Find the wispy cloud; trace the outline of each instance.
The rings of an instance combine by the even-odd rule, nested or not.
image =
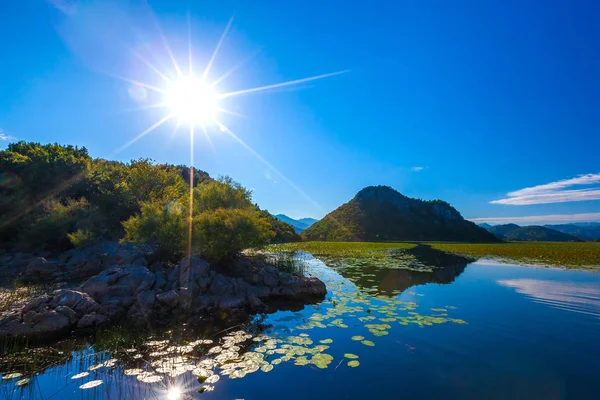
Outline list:
[[[0,140],[7,141],[16,139],[14,138],[16,137],[11,136],[7,134],[6,134],[4,130],[0,129]]]
[[[591,200],[600,200],[600,186],[591,187],[579,189],[572,189],[573,186],[591,186],[600,184],[600,173],[592,174],[581,175],[577,177],[535,186],[522,189],[508,193],[506,198],[492,201],[491,204],[518,205],[527,205],[557,203]]]
[[[72,15],[75,11],[76,5],[77,7],[78,0],[47,0],[50,4],[62,12],[68,15]]]
[[[425,169],[425,167],[421,166],[414,166],[416,167],[411,167],[411,171],[415,172],[419,172]]]
[[[508,223],[559,223],[582,222],[589,222],[600,221],[600,213],[583,213],[579,214],[564,214],[542,215],[511,217],[491,217],[469,218],[470,221],[478,223],[484,222],[491,223],[497,223],[501,224]]]
[[[561,282],[545,280],[527,279],[510,279],[508,280],[497,280],[498,284],[507,287],[514,288],[517,292],[527,296],[537,303],[543,304],[556,309],[584,314],[600,318],[600,288],[593,282],[589,283],[581,282]]]

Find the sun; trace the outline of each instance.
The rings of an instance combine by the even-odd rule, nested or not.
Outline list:
[[[200,125],[204,126],[214,121],[217,115],[219,108],[219,99],[217,94],[212,90],[211,86],[206,84],[201,80],[193,76],[182,76],[172,83],[165,93],[165,101],[173,116],[179,120],[179,123],[190,125]]]

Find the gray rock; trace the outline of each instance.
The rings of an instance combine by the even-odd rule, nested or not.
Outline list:
[[[57,307],[56,307],[55,311],[64,315],[69,319],[69,323],[71,324],[75,324],[79,319],[79,318],[76,312],[70,308],[66,306],[59,306]]]
[[[51,279],[61,274],[62,270],[61,266],[56,262],[50,262],[42,257],[38,257],[30,260],[27,264],[25,272],[25,279],[29,281],[41,281]]]
[[[25,313],[22,318],[23,322],[27,324],[31,324],[34,318],[37,314],[38,313],[32,310]]]
[[[83,316],[79,321],[76,328],[82,329],[100,326],[107,322],[108,319],[104,315],[94,312]]]
[[[121,299],[129,297],[134,297],[141,292],[149,289],[154,285],[155,275],[145,267],[139,266],[130,266],[122,267],[114,266],[91,278],[80,286],[80,290],[87,293],[100,303],[106,303],[116,299]]]
[[[161,290],[164,289],[167,283],[167,282],[162,273],[158,272],[156,272],[155,275],[155,279],[154,288],[157,289]]]
[[[60,306],[67,307],[75,312],[80,316],[96,311],[99,307],[99,304],[90,296],[86,293],[81,292],[68,289],[62,289],[55,292],[51,305],[57,308]]]
[[[58,333],[67,329],[71,324],[67,316],[53,310],[51,311],[47,311],[38,314],[32,318],[31,325],[28,330],[30,334],[51,334]]]
[[[175,283],[175,287],[188,287],[191,281],[195,281],[200,287],[199,281],[201,280],[205,281],[209,274],[210,268],[208,263],[204,260],[194,256],[185,256],[180,262],[168,275],[168,280],[171,284]]]
[[[180,298],[179,294],[176,291],[172,290],[167,292],[159,294],[156,295],[156,300],[161,304],[168,307],[175,307],[179,302]]]
[[[234,292],[234,286],[232,282],[232,278],[228,278],[221,274],[217,274],[212,283],[209,289],[209,294],[219,296],[223,296],[232,295]]]
[[[30,311],[34,311],[38,312],[46,308],[51,299],[49,296],[41,296],[31,300],[30,302],[25,305],[21,312],[21,315],[23,315]]]

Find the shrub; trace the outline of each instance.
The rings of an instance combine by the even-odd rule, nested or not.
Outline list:
[[[139,215],[132,217],[123,223],[125,231],[125,236],[124,241],[132,241],[138,243],[142,243],[146,242],[152,244],[157,245],[159,256],[168,259],[174,259],[178,257],[185,251],[187,234],[188,230],[186,217],[182,211],[182,207],[175,200],[166,204],[154,203],[147,203],[143,204]]]
[[[101,226],[102,224],[94,220],[98,217],[85,198],[78,199],[80,200],[70,199],[64,202],[57,200],[51,200],[45,203],[39,216],[27,227],[20,232],[20,239],[21,247],[34,250],[63,251],[73,247],[68,234],[81,230],[90,230],[95,226]]]
[[[193,218],[192,248],[194,253],[202,256],[211,261],[219,261],[234,256],[244,249],[266,245],[275,235],[270,224],[265,219],[261,218],[258,211],[250,209],[221,209],[212,212],[208,211],[198,215]]]
[[[76,248],[81,248],[91,244],[96,240],[96,235],[89,229],[78,229],[76,232],[67,233],[67,236],[72,245]]]

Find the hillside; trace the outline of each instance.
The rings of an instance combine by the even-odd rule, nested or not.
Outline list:
[[[584,240],[596,240],[600,239],[600,223],[588,223],[584,224],[571,224],[549,225],[544,225],[544,227],[551,229],[574,236],[575,236]]]
[[[476,242],[498,242],[497,238],[482,228],[462,217],[459,212],[447,203],[439,200],[427,201],[406,197],[388,186],[370,186],[359,191],[353,199],[334,210],[301,234],[304,240],[353,241],[453,241]]]
[[[284,214],[278,214],[274,216],[274,217],[281,221],[290,225],[293,227],[296,233],[299,233],[307,229],[318,220],[311,218],[304,218],[296,220]]]
[[[490,227],[488,230],[500,239],[512,241],[546,241],[565,242],[582,241],[577,237],[545,227],[539,226],[528,226],[524,227],[514,224],[507,224]]]

